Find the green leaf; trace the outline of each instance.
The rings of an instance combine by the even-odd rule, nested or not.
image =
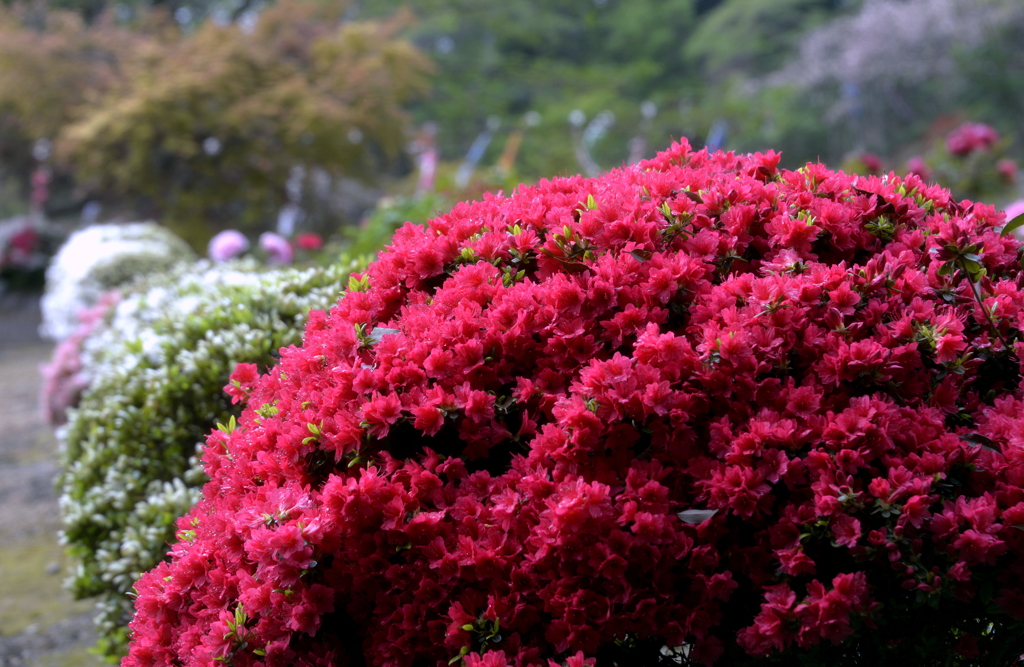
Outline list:
[[[996,446],[996,443],[989,438],[980,434],[973,433],[971,434],[960,435],[960,439],[972,446],[980,447],[989,451],[996,453],[1002,453]]]
[[[397,329],[378,327],[372,331],[369,337],[373,345],[374,344],[379,343],[384,336],[387,335],[400,333],[401,332]]]
[[[677,517],[685,523],[692,524],[699,524],[712,518],[717,512],[717,510],[708,510],[692,509],[690,510],[685,510],[677,514]]]
[[[363,276],[357,279],[355,276],[350,276],[348,282],[348,291],[353,292],[364,292],[368,290],[369,286],[369,280],[368,276]]]
[[[235,430],[237,426],[236,416],[232,415],[229,420],[227,425],[220,423],[216,424],[217,429],[227,434],[231,433]]]
[[[1023,225],[1024,225],[1024,213],[1021,213],[1005,224],[999,234],[1004,237],[1010,234]]]
[[[567,261],[561,258],[556,258],[559,263],[566,272],[572,274],[577,274],[585,272],[588,268],[586,264],[579,262]]]

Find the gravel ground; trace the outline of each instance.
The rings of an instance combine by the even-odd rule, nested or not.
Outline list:
[[[37,665],[92,666],[105,664],[85,651],[94,644],[91,602],[75,601],[61,588],[66,568],[57,538],[59,519],[54,480],[57,473],[57,448],[52,432],[41,421],[37,400],[40,385],[39,366],[48,359],[52,346],[38,338],[39,311],[37,295],[4,294],[0,296],[0,422],[0,667]]]

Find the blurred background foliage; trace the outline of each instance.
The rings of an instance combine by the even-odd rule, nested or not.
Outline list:
[[[949,175],[942,145],[945,135],[967,120],[989,123],[1000,135],[999,158],[1022,156],[1018,130],[1024,106],[1024,4],[1016,0],[407,0],[33,0],[28,4],[6,2],[0,16],[0,212],[27,210],[33,171],[45,167],[51,175],[44,213],[75,216],[89,200],[102,204],[103,218],[153,217],[173,228],[199,249],[219,229],[315,231],[353,240],[360,232],[340,230],[370,219],[389,220],[399,211],[442,210],[456,200],[554,175],[602,170],[647,157],[682,135],[695,144],[741,151],[781,149],[786,167],[818,160],[857,168],[863,155],[878,156],[883,169],[902,172],[913,157],[934,160],[959,197],[988,197],[998,205],[1018,197],[1018,186],[1003,168],[1000,182]],[[53,143],[54,151],[40,151],[40,140]]]
[[[402,149],[407,118],[402,106],[411,96],[426,92],[429,63],[408,41],[395,37],[402,26],[400,17],[384,22],[339,22],[339,6],[284,0],[264,10],[250,30],[205,21],[193,31],[142,44],[125,68],[125,84],[99,100],[79,120],[61,129],[58,154],[85,176],[81,183],[96,190],[116,192],[138,203],[192,242],[202,246],[208,239],[208,228],[189,224],[199,220],[221,227],[257,228],[274,217],[287,200],[286,183],[294,164],[310,164],[371,179],[385,170]]]

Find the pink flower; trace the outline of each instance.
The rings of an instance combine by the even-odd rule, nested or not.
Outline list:
[[[1024,214],[1024,199],[1019,199],[1007,205],[1005,209],[1005,219],[1007,223],[1011,221],[1020,215]]]
[[[851,548],[855,547],[861,535],[861,523],[856,519],[848,515],[841,515],[834,523],[832,527],[832,532],[837,544]]]
[[[980,150],[988,150],[1000,139],[994,128],[982,123],[966,123],[948,135],[946,142],[949,152],[958,156],[965,156]]]
[[[303,250],[312,251],[318,250],[323,247],[323,238],[318,234],[309,232],[298,235],[295,239],[295,244]]]
[[[1018,168],[1018,166],[1015,160],[1009,158],[1005,158],[999,160],[996,164],[996,169],[1000,176],[1008,183],[1014,183],[1016,179]]]
[[[11,247],[20,251],[23,255],[27,256],[31,254],[39,243],[41,238],[38,232],[30,227],[26,227],[25,229],[12,236],[9,242]]]
[[[224,230],[213,237],[209,243],[208,248],[208,256],[214,261],[219,263],[228,261],[242,254],[250,248],[250,244],[247,238],[240,232],[236,230]]]
[[[863,164],[868,174],[875,175],[881,174],[883,168],[883,164],[881,158],[872,153],[865,152],[860,155],[859,159]]]
[[[385,395],[375,394],[371,400],[362,406],[363,415],[368,427],[368,432],[371,436],[381,438],[387,435],[391,426],[401,417],[401,400],[397,395],[389,393]]]
[[[906,168],[908,174],[914,174],[920,177],[922,180],[927,181],[931,178],[931,170],[922,156],[914,156],[907,161]]]
[[[118,291],[110,291],[103,295],[97,304],[78,313],[79,324],[74,333],[56,346],[49,362],[40,368],[43,379],[40,395],[40,404],[45,421],[51,426],[55,427],[66,423],[68,409],[77,405],[83,390],[87,388],[87,379],[81,375],[82,361],[81,356],[83,344],[103,323],[105,318],[122,297]]]
[[[465,667],[511,667],[511,663],[509,663],[503,651],[490,651],[482,655],[475,653],[471,653],[466,656],[464,661]]]
[[[271,232],[264,232],[259,239],[259,246],[268,256],[268,263],[274,265],[286,265],[291,263],[294,258],[294,250],[288,241],[278,234]]]

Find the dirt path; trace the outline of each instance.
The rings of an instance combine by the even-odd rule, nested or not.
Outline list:
[[[94,644],[91,602],[74,601],[62,587],[66,567],[57,538],[59,522],[54,479],[57,473],[57,449],[52,432],[41,422],[37,402],[40,385],[38,366],[48,359],[52,346],[40,340],[36,333],[39,320],[38,299],[19,295],[0,295],[0,480],[0,667],[28,665],[93,667],[104,663],[85,651]]]

